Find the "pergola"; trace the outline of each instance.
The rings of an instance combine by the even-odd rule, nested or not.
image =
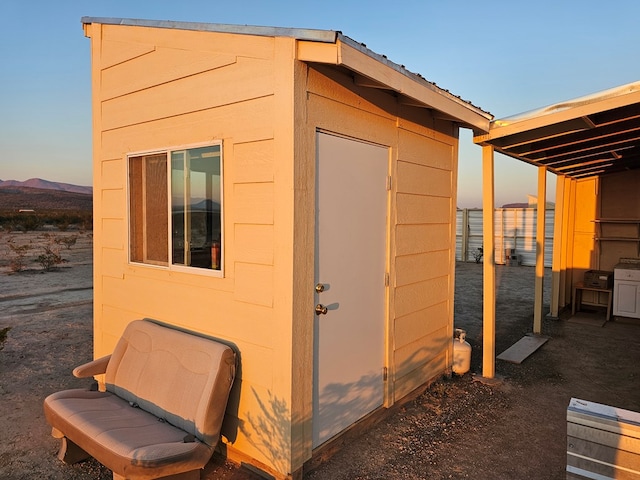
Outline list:
[[[538,194],[537,219],[545,219],[546,171],[557,174],[556,205],[562,205],[567,181],[593,176],[601,176],[626,170],[640,168],[640,81],[507,118],[492,120],[488,133],[476,135],[473,142],[482,146],[483,178],[483,219],[493,219],[494,203],[494,152],[498,152],[538,167]],[[483,296],[483,377],[491,378],[495,377],[495,264],[494,221],[484,221],[483,226],[484,275]],[[540,334],[542,326],[545,228],[544,221],[538,221],[536,229],[536,270],[533,333]],[[555,235],[552,265],[552,281],[551,316],[557,317],[559,308],[561,251],[559,236],[564,215],[556,210],[554,228]]]

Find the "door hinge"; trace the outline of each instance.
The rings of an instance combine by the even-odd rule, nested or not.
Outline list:
[[[387,367],[383,367],[383,381],[387,381],[388,377],[388,369]]]
[[[384,277],[384,285],[388,287],[390,284],[390,277],[388,272],[385,272]]]
[[[387,183],[386,187],[387,191],[391,191],[392,185],[392,179],[391,175],[388,175],[387,178]]]

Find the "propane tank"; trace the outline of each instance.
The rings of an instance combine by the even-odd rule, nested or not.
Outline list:
[[[462,375],[470,370],[471,354],[472,348],[469,343],[465,341],[466,335],[466,331],[459,329],[454,329],[453,350],[453,362],[452,369],[455,374]]]

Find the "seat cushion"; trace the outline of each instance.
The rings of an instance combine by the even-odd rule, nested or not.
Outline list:
[[[62,432],[68,439],[77,444],[106,467],[123,476],[135,475],[139,478],[151,478],[183,472],[204,467],[213,453],[213,447],[199,441],[185,442],[185,432],[155,416],[130,404],[112,393],[74,389],[55,393],[47,397],[44,402],[44,410],[46,418],[50,425]]]
[[[128,401],[138,404],[140,408],[166,420],[212,446],[217,444],[230,390],[235,376],[235,353],[229,346],[211,339],[185,332],[145,319],[130,322],[115,348],[106,369],[105,381],[107,390]]]

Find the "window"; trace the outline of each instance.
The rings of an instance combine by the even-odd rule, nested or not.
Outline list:
[[[133,262],[172,267],[189,267],[221,271],[222,234],[221,143],[211,145],[132,156],[128,158],[130,229],[129,227],[130,260]]]

